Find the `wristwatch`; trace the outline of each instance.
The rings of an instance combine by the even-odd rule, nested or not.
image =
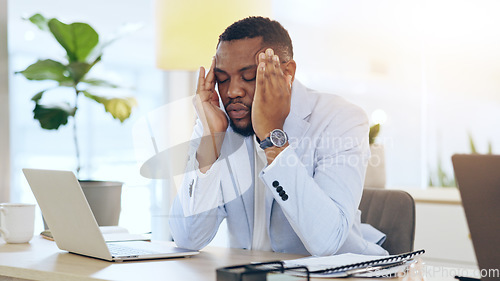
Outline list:
[[[288,140],[288,136],[287,135],[283,130],[279,129],[273,129],[275,130],[271,131],[270,136],[265,139],[261,142],[260,143],[260,147],[261,149],[265,149],[273,146],[280,147],[284,146],[286,144]]]

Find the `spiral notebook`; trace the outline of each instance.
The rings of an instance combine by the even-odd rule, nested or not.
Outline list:
[[[379,256],[371,256],[355,254],[344,254],[322,257],[309,257],[284,261],[285,267],[290,267],[303,266],[307,267],[312,277],[347,277],[351,276],[364,277],[390,276],[404,271],[411,263],[415,261],[415,258],[425,253],[425,249],[411,252],[383,257]]]

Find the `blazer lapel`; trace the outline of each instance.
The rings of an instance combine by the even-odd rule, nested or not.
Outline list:
[[[292,89],[291,106],[290,113],[286,119],[284,125],[284,130],[287,134],[289,138],[290,145],[294,148],[298,147],[304,135],[310,126],[310,125],[306,118],[311,114],[313,106],[316,101],[314,101],[311,96],[307,96],[307,88],[303,85],[296,79],[293,83]]]

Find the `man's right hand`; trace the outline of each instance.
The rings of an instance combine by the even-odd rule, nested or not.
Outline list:
[[[215,89],[215,77],[214,73],[215,61],[214,57],[209,71],[205,78],[205,71],[204,67],[200,67],[197,89],[194,99],[194,105],[203,127],[203,135],[206,136],[226,132],[228,125],[228,120],[226,115],[222,109],[220,108],[218,95]]]
[[[226,130],[228,126],[228,120],[226,114],[220,107],[218,94],[215,90],[215,76],[214,72],[215,64],[215,59],[214,57],[209,71],[205,78],[205,69],[201,66],[198,80],[198,84],[196,94],[194,98],[194,105],[203,127],[203,135],[198,148],[196,156],[199,164],[199,168],[202,173],[206,173],[206,172],[218,158]]]

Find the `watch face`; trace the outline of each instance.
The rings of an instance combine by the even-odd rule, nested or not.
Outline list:
[[[276,129],[272,131],[270,137],[271,141],[275,146],[280,147],[284,146],[286,144],[287,140],[287,136],[285,132],[279,129]]]

